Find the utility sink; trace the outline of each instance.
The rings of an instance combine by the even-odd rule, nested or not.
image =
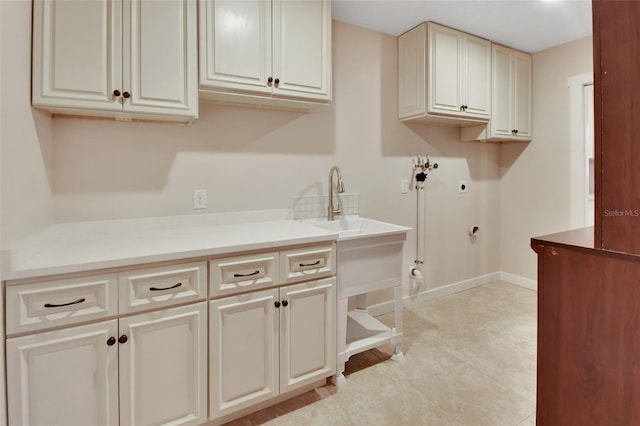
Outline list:
[[[379,221],[354,215],[337,216],[335,221],[317,220],[310,223],[329,231],[336,232],[339,234],[338,241],[343,241],[353,239],[372,238],[396,234],[406,234],[411,228]]]
[[[402,293],[403,247],[407,232],[412,228],[355,216],[337,216],[335,221],[317,220],[311,223],[326,230],[338,233],[337,246],[337,363],[334,383],[341,384],[345,380],[343,375],[345,362],[353,355],[386,343],[392,343],[395,347],[392,359],[402,360]],[[393,287],[394,295],[395,327],[389,327],[381,323],[368,312],[366,297],[367,293]],[[356,296],[356,309],[348,312],[348,298]]]

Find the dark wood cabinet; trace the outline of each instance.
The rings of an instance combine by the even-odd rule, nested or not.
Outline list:
[[[595,227],[532,239],[532,246],[538,255],[538,355],[536,420],[539,426],[591,425],[622,426],[640,425],[640,1],[593,0],[592,5],[593,19],[595,130]]]
[[[546,426],[559,425],[640,425],[640,256],[615,253],[593,247],[593,227],[581,230],[532,239],[532,246],[538,254],[539,291],[538,296],[538,351],[537,424]]]
[[[595,236],[596,247],[614,251],[640,254],[640,63],[640,1],[592,1],[593,22],[594,68],[595,168],[601,173],[596,173],[595,180],[596,189]]]

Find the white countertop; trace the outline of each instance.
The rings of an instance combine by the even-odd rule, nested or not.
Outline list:
[[[266,249],[293,245],[324,242],[336,240],[338,233],[306,223],[286,218],[286,211],[269,211],[211,215],[197,215],[162,218],[137,219],[66,224],[58,224],[25,240],[12,251],[3,268],[2,280],[11,280],[43,277],[50,275],[83,272],[106,268],[125,267],[139,264],[227,254],[235,252]]]

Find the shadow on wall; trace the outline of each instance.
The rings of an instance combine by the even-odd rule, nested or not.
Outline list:
[[[400,123],[413,133],[422,142],[418,152],[423,153],[427,153],[433,157],[448,158],[464,158],[468,166],[469,177],[474,180],[495,180],[499,164],[495,161],[497,157],[491,153],[499,149],[499,144],[491,143],[469,142],[464,142],[460,141],[459,128],[455,127],[425,124],[409,123]]]
[[[53,128],[52,118],[47,114],[32,108],[32,114],[34,125],[42,156],[43,168],[46,172],[49,188],[51,190],[53,190],[53,149],[52,126]]]
[[[308,112],[274,110],[200,103],[200,118],[188,126],[159,123],[126,123],[102,120],[59,117],[53,120],[55,145],[54,164],[66,170],[55,172],[54,188],[57,193],[102,192],[162,189],[169,181],[172,170],[179,156],[188,155],[192,158],[194,169],[218,168],[239,173],[239,169],[246,168],[246,173],[255,173],[256,182],[260,182],[259,175],[266,170],[258,166],[265,165],[267,156],[273,166],[273,161],[286,161],[284,155],[333,155],[335,151],[333,107],[319,107]],[[259,154],[248,157],[248,161],[235,161],[237,154]],[[225,157],[234,157],[233,162]]]

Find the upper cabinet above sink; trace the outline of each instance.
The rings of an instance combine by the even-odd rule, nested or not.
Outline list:
[[[122,120],[138,119],[188,122],[198,117],[197,66],[197,8],[193,0],[131,0],[113,1],[35,0],[33,4],[32,106],[52,113],[116,118]]]
[[[219,101],[306,109],[331,102],[331,0],[284,1],[280,0],[253,0],[241,1],[219,0],[199,0],[200,98]]]
[[[399,70],[399,118],[403,121],[424,121],[455,125],[466,125],[486,122],[490,119],[491,99],[491,42],[432,22],[426,22],[401,35],[398,40]]]

